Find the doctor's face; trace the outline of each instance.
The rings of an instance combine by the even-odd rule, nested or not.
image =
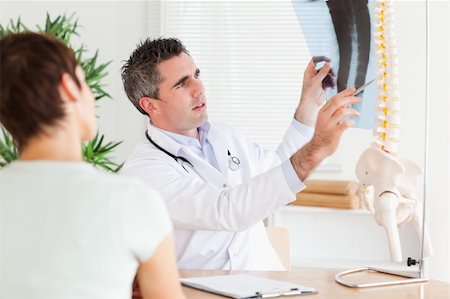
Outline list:
[[[202,83],[199,77],[200,73],[192,58],[185,53],[181,54],[170,59],[162,62],[157,66],[162,79],[159,89],[159,99],[153,100],[154,108],[154,112],[151,116],[153,124],[162,129],[172,132],[188,136],[195,137],[197,133],[197,128],[207,121],[207,113],[205,91]]]

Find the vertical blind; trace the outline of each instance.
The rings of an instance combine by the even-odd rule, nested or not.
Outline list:
[[[183,42],[201,71],[201,78],[205,86],[208,105],[209,121],[227,123],[236,127],[251,140],[273,150],[280,141],[292,118],[299,101],[304,70],[309,60],[310,56],[294,11],[291,1],[153,1],[149,3],[148,26],[150,37],[177,37]]]

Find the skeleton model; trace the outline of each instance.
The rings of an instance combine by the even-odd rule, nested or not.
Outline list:
[[[363,152],[356,166],[356,174],[362,186],[362,205],[372,212],[377,223],[385,228],[389,244],[391,261],[402,261],[401,247],[398,229],[411,221],[420,238],[422,234],[422,211],[415,192],[418,183],[418,179],[422,172],[421,168],[413,162],[396,157],[399,140],[400,116],[400,107],[398,86],[397,59],[393,30],[393,12],[390,0],[377,0],[375,6],[375,41],[377,60],[379,70],[377,79],[379,92],[377,110],[376,127],[374,131],[375,141],[371,146]],[[424,257],[433,254],[431,244],[427,232],[424,233]]]

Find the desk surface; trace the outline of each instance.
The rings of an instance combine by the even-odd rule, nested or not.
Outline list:
[[[204,276],[223,275],[241,273],[246,273],[263,277],[291,282],[318,289],[319,294],[304,296],[295,296],[287,298],[336,299],[349,299],[353,298],[376,299],[450,299],[450,284],[434,280],[422,283],[415,283],[402,285],[368,288],[358,289],[345,287],[335,282],[334,278],[337,272],[336,271],[309,269],[298,271],[278,272],[266,271],[233,271],[211,270],[180,270],[180,277],[191,277]],[[363,275],[349,277],[349,281],[357,281],[362,282],[399,279],[397,276],[388,275],[376,273],[367,273]],[[219,299],[224,297],[217,295],[186,287],[182,287],[187,299],[192,299],[215,298]]]

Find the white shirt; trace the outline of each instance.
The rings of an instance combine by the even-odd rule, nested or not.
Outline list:
[[[37,161],[33,162],[18,161],[13,163],[0,171],[0,298],[131,298],[131,286],[139,263],[148,260],[153,254],[160,242],[172,229],[164,204],[157,193],[151,190],[140,181],[115,175],[101,173],[86,163]]]
[[[211,125],[206,138],[199,139],[209,141],[217,166],[190,146],[175,140],[171,136],[150,124],[148,128],[148,134],[157,145],[172,154],[187,159],[194,167],[177,161],[156,147],[147,140],[138,145],[124,165],[122,172],[140,177],[158,190],[166,202],[175,230],[175,240],[178,268],[185,269],[284,270],[281,263],[268,240],[262,220],[279,208],[291,202],[295,197],[295,193],[305,187],[297,178],[298,189],[292,191],[289,180],[285,177],[283,164],[290,164],[290,156],[308,141],[312,134],[302,134],[292,123],[276,151],[267,151],[252,143],[231,127],[223,125]],[[235,170],[229,169],[229,153],[240,160],[239,169]]]

